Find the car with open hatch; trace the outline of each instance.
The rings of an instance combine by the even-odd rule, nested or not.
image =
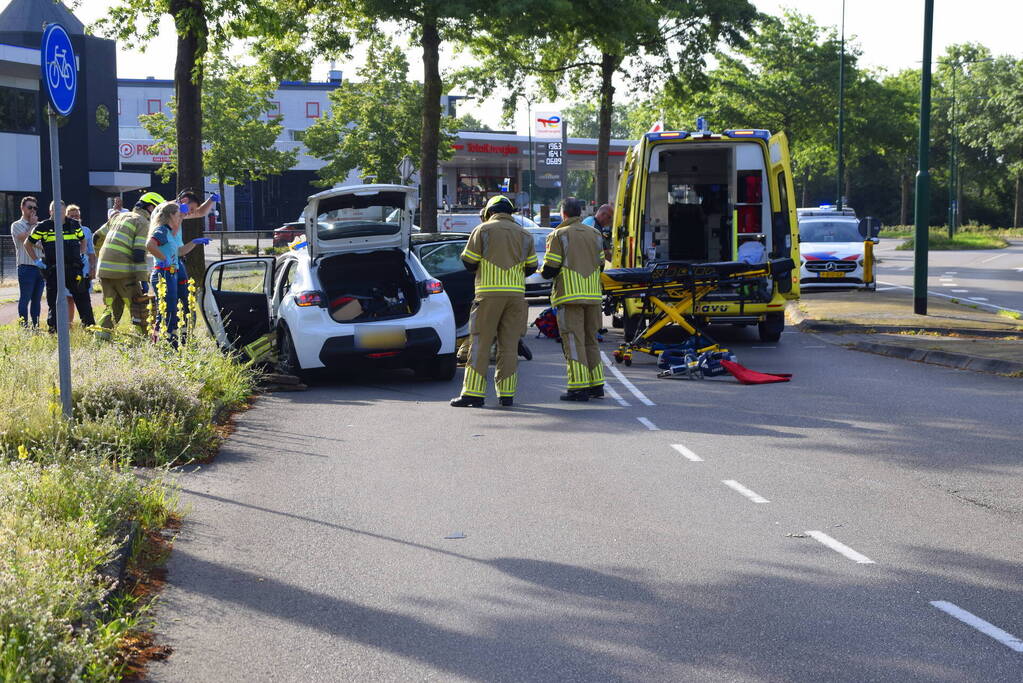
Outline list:
[[[269,337],[276,342],[280,371],[298,375],[323,367],[409,367],[420,375],[439,380],[451,380],[456,372],[454,312],[442,282],[428,273],[411,247],[412,221],[416,200],[416,188],[382,184],[333,188],[310,197],[304,212],[305,240],[278,257],[228,259],[213,264],[207,269],[201,309],[211,333],[224,350],[240,351]]]

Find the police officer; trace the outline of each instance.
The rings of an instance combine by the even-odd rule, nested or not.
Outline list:
[[[525,332],[528,308],[525,298],[525,277],[537,270],[537,259],[531,235],[513,219],[514,205],[506,196],[497,195],[487,202],[482,213],[483,223],[474,229],[460,257],[468,269],[476,272],[474,307],[469,319],[470,341],[461,395],[451,400],[450,405],[457,407],[479,407],[484,405],[491,345],[497,340],[495,383],[501,406],[512,406],[517,383],[517,349],[520,338]]]
[[[65,288],[72,298],[84,326],[89,327],[95,324],[87,281],[84,280],[82,255],[86,254],[86,239],[80,223],[66,216],[65,206],[62,201],[58,212],[51,201],[50,218],[37,224],[26,240],[25,249],[35,261],[35,265],[42,269],[45,277],[48,309],[47,324],[50,332],[56,332],[56,317],[57,295],[63,296]],[[57,283],[56,238],[56,220],[62,221],[63,254],[65,282]],[[35,247],[40,244],[44,255],[39,257]]]
[[[562,221],[557,229],[548,235],[542,276],[553,280],[551,302],[557,309],[558,324],[567,365],[567,393],[560,396],[563,401],[587,401],[591,398],[604,398],[604,379],[597,338],[602,321],[600,274],[604,258],[603,238],[599,230],[586,225],[580,220],[582,202],[575,198],[566,198],[562,204]]]
[[[108,330],[114,329],[122,317],[126,301],[132,311],[132,321],[140,333],[145,333],[145,325],[139,310],[132,306],[144,297],[141,282],[147,280],[146,246],[150,225],[150,214],[156,206],[164,202],[163,197],[155,192],[147,192],[140,197],[132,211],[114,214],[94,235],[97,244],[101,241],[97,271],[103,295],[105,310],[99,321],[99,326]],[[103,332],[100,336],[109,336],[109,332]]]

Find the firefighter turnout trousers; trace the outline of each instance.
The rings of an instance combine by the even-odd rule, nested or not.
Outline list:
[[[583,390],[592,387],[602,387],[604,383],[603,368],[597,339],[597,335],[602,323],[602,309],[599,303],[565,304],[558,307],[557,317],[560,334],[567,365],[567,387],[569,391]]]
[[[496,367],[494,379],[498,397],[514,397],[517,385],[518,343],[527,328],[528,304],[520,293],[509,296],[489,296],[476,299],[469,321],[470,341],[462,392],[462,396],[484,397],[486,393],[488,369],[492,344],[497,341]]]
[[[98,323],[100,327],[107,329],[115,329],[124,314],[125,304],[129,306],[133,326],[141,332],[145,333],[145,317],[140,309],[145,303],[139,280],[132,277],[121,278],[101,277],[100,282],[105,306],[105,310]]]

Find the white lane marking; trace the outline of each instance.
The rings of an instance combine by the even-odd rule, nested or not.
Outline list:
[[[944,275],[955,275],[959,272],[957,271],[946,271],[945,270]]]
[[[701,462],[704,460],[683,445],[679,444],[673,444],[670,446],[682,455],[689,460],[695,462]]]
[[[605,380],[604,387],[608,394],[623,407],[630,407],[630,405],[614,388],[610,383]]]
[[[1005,310],[1023,314],[1023,310],[1014,309],[1003,306],[999,306],[990,304],[979,303],[978,305],[998,311],[999,310]],[[957,299],[959,298],[928,290],[927,295],[950,299]],[[880,284],[889,285],[895,288],[913,290],[912,286],[899,285],[892,283],[879,281]]]
[[[636,419],[648,429],[652,431],[657,431],[661,429],[646,417],[637,417]]]
[[[959,287],[958,283],[952,282],[942,282],[941,281],[940,286],[947,287]]]
[[[888,291],[896,288],[894,287],[876,287],[874,291]]]
[[[1000,628],[950,602],[944,601],[930,601],[931,605],[1003,644],[1014,651],[1023,653],[1023,641]]]
[[[769,503],[769,500],[763,497],[734,480],[722,480],[722,483],[748,498],[755,503]]]
[[[874,561],[838,541],[832,537],[820,531],[811,531],[805,532],[810,536],[819,542],[852,560],[861,564],[873,564]]]
[[[914,266],[909,265],[898,268],[898,270],[903,271],[911,269]]]
[[[950,291],[957,293],[966,293],[970,290],[966,289],[953,289]]]
[[[643,404],[649,406],[657,405],[646,397],[646,395],[641,391],[623,375],[602,350],[601,355],[606,365],[615,377]]]
[[[1019,268],[1015,268],[1016,272],[1020,272],[1023,273],[1023,267]]]
[[[982,263],[987,263],[1006,255],[1005,253],[1001,253],[981,261],[979,262]]]
[[[981,302],[985,302],[989,300],[985,297],[969,297],[968,300],[973,301]]]

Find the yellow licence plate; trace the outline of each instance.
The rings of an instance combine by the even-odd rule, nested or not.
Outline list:
[[[362,349],[386,349],[403,348],[407,341],[405,328],[392,326],[372,326],[374,327],[357,328],[355,335],[356,345]]]
[[[820,278],[836,279],[840,279],[845,277],[845,272],[831,272],[825,271],[818,274]]]

